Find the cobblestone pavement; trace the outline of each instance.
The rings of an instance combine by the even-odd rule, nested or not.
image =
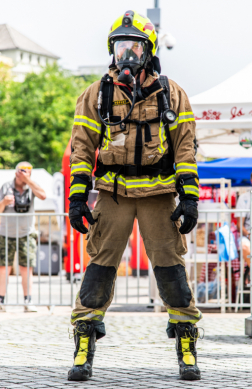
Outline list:
[[[73,344],[73,339],[68,339],[69,316],[66,308],[58,309],[51,315],[45,311],[36,314],[0,313],[0,330],[0,388],[58,388],[105,388],[109,389],[122,388],[141,388],[145,389],[156,388],[218,388],[240,388],[244,389],[252,388],[252,340],[244,335],[244,318],[249,314],[206,314],[200,324],[205,330],[205,338],[198,341],[198,364],[202,373],[202,380],[189,382],[179,380],[178,367],[174,347],[175,343],[173,339],[167,339],[165,330],[167,322],[167,314],[109,312],[105,320],[107,336],[97,342],[97,346],[92,379],[87,382],[70,382],[66,379],[68,369],[72,366]]]

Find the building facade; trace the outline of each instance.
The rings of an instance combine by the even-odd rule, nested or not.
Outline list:
[[[11,59],[13,63],[12,72],[15,80],[22,82],[27,74],[33,72],[38,73],[48,64],[52,64],[59,59],[59,57],[45,49],[40,46],[14,29],[10,26],[6,24],[2,24],[0,27],[0,62],[1,60],[1,55],[7,57]]]

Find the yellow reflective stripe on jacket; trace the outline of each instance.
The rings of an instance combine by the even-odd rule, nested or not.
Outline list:
[[[193,324],[197,323],[202,317],[202,314],[199,310],[197,315],[189,315],[179,311],[168,309],[167,309],[169,316],[169,322],[172,323],[176,324],[180,322],[189,322]]]
[[[162,179],[160,175],[158,177],[148,178],[139,179],[141,178],[126,180],[123,176],[118,176],[117,179],[118,184],[122,185],[128,189],[136,188],[153,187],[159,185],[169,185],[173,183],[175,183],[175,175],[172,175],[164,179]],[[106,182],[107,183],[114,183],[115,173],[109,172],[104,175],[104,176],[100,178],[96,178],[96,180],[102,180]]]
[[[104,139],[105,146],[104,144],[103,150],[108,150],[108,146],[110,141],[112,141],[111,137],[110,126],[106,126],[106,130],[104,136],[105,141]]]
[[[177,128],[178,124],[185,122],[194,121],[195,121],[194,115],[193,112],[189,111],[190,112],[183,112],[179,113],[179,117],[177,117],[175,121],[173,123],[169,124],[169,130],[171,131]]]
[[[101,124],[92,119],[89,118],[85,116],[79,115],[75,115],[74,118],[74,125],[80,125],[85,126],[94,131],[98,133],[99,134],[101,134]]]
[[[91,173],[93,169],[91,165],[85,162],[79,162],[81,163],[73,164],[71,166],[71,174],[73,174],[79,172],[87,171]]]
[[[76,185],[72,185],[70,188],[70,196],[74,195],[72,194],[81,193],[85,193],[86,189],[86,185],[82,184],[74,184]]]
[[[194,115],[192,111],[191,113],[190,111],[188,112],[183,112],[179,113],[178,124],[181,123],[191,121],[195,121]]]
[[[164,145],[163,145],[166,139],[165,128],[163,124],[163,122],[161,122],[160,125],[159,130],[160,146],[161,147],[158,147],[159,152],[162,154],[165,152],[165,148]]]
[[[197,164],[194,164],[186,163],[183,162],[181,163],[176,164],[176,173],[192,172],[193,173],[198,174],[197,168]]]
[[[176,119],[173,123],[169,124],[169,131],[171,131],[177,128],[178,124],[178,118],[176,118]]]
[[[183,188],[185,192],[185,194],[192,194],[198,197],[199,197],[199,190],[197,186],[191,185],[183,185]]]

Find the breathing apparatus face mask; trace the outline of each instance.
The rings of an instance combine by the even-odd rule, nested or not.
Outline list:
[[[114,49],[115,65],[120,71],[118,78],[119,81],[128,84],[132,82],[132,76],[135,77],[138,71],[144,64],[146,60],[147,56],[147,45],[144,41],[138,40],[119,40],[114,43]]]

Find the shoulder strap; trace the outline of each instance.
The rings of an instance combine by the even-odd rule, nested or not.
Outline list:
[[[103,97],[102,102],[102,114],[103,118],[107,118],[109,112],[109,114],[110,118],[113,114],[112,103],[113,105],[113,95],[114,89],[113,78],[108,75],[110,74],[106,74],[102,77],[101,81],[103,84],[103,89],[102,87],[103,92],[102,97]],[[105,132],[106,129],[104,124],[102,124],[101,134],[100,139],[100,147],[101,149],[103,139]]]
[[[168,105],[170,109],[170,101],[171,103],[170,96],[170,89],[168,77],[164,75],[160,75],[159,77],[159,81],[160,81],[162,87],[164,88],[168,104]]]
[[[165,93],[167,101],[169,107],[170,109],[170,89],[168,77],[164,75],[160,75],[159,77],[159,81],[161,85],[163,88],[164,92],[160,92],[157,96],[158,98],[158,111],[159,117],[161,117],[161,113],[164,111],[163,104],[163,100],[162,93]],[[171,155],[173,156],[173,161],[174,159],[174,152],[168,124],[166,124],[165,129],[167,140]]]

